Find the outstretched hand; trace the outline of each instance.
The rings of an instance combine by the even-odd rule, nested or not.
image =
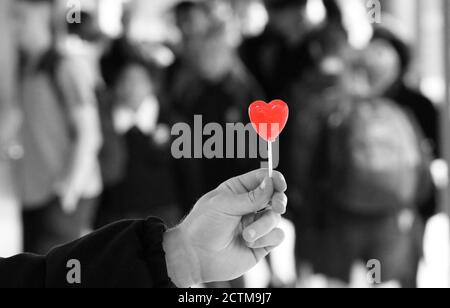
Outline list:
[[[285,192],[288,186],[282,174],[274,171],[273,178],[269,178],[267,170],[259,170],[229,180],[199,200],[190,214],[178,227],[167,232],[164,239],[164,246],[169,274],[175,284],[180,287],[189,287],[199,283],[204,283],[216,281],[226,281],[238,278],[251,269],[284,240],[284,234],[282,230],[277,228],[282,216],[286,211],[287,199]]]

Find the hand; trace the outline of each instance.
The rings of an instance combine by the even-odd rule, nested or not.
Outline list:
[[[167,232],[164,238],[164,247],[169,275],[174,283],[179,287],[189,287],[201,283],[232,280],[241,276],[250,270],[284,240],[284,232],[277,228],[282,216],[286,211],[287,198],[284,193],[288,187],[281,173],[275,171],[273,177],[269,179],[267,170],[258,170],[242,176],[234,178],[224,183],[198,201],[190,215],[177,227]]]

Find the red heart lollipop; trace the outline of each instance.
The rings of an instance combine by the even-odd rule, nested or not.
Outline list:
[[[263,101],[257,101],[251,104],[249,108],[249,113],[250,119],[254,128],[261,137],[268,142],[274,142],[278,137],[281,133],[285,127],[287,123],[289,115],[289,109],[287,105],[284,101],[280,100],[275,100],[268,104]]]

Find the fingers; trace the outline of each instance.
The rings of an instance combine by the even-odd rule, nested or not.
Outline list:
[[[276,248],[275,246],[270,246],[272,247],[267,247],[263,248],[253,249],[253,251],[256,261],[256,263],[258,263],[263,259],[269,255],[272,251],[272,250]]]
[[[285,192],[287,191],[287,183],[285,178],[281,172],[275,171],[274,170],[272,179],[274,184],[275,190],[275,191],[284,193]]]
[[[263,172],[265,171],[261,169],[230,179],[219,186],[219,190],[231,190],[235,194],[242,194],[256,189],[261,183],[268,174]]]
[[[274,172],[272,178],[269,178],[267,170],[261,169],[239,177],[234,178],[222,184],[215,192],[224,192],[223,194],[219,193],[217,197],[218,200],[214,200],[214,204],[222,204],[225,206],[221,209],[226,213],[235,216],[242,216],[257,212],[265,209],[272,204],[273,211],[279,214],[283,214],[286,212],[287,198],[284,194],[287,188],[286,180],[280,172]]]
[[[271,201],[274,193],[274,187],[273,182],[267,177],[255,190],[241,194],[237,195],[231,195],[228,193],[218,194],[216,198],[213,202],[214,203],[223,205],[223,211],[228,214],[234,216],[244,216],[250,214],[255,213],[267,207]]]
[[[277,228],[273,230],[270,233],[263,237],[252,243],[247,243],[248,248],[257,249],[269,247],[276,247],[280,245],[281,245],[284,240],[285,236],[284,232],[281,229]]]
[[[278,192],[274,194],[271,201],[272,209],[275,213],[282,215],[283,215],[286,213],[288,201],[288,200],[287,196],[284,193]]]
[[[285,238],[284,231],[278,228],[274,228],[269,232],[265,235],[259,238],[254,241],[247,241],[247,247],[253,250],[254,255],[257,263],[258,263],[272,252],[272,250],[281,245]],[[246,236],[246,232],[251,233],[253,232],[252,229],[255,225],[252,225],[244,231],[244,240]]]
[[[243,232],[243,237],[246,242],[253,243],[262,238],[270,233],[277,227],[281,220],[281,215],[276,213],[273,211],[267,211],[262,214],[261,218],[260,218],[246,228]]]
[[[273,196],[274,192],[274,183],[270,178],[266,177],[262,182],[259,187],[254,190],[247,193],[242,194],[238,197],[241,201],[244,206],[243,208],[247,210],[246,214],[257,212],[264,209],[269,206]]]
[[[244,175],[236,177],[227,181],[220,186],[219,189],[227,189],[231,190],[234,194],[241,194],[249,192],[255,190],[268,175],[268,169],[258,169],[260,170],[253,171]],[[285,192],[287,189],[287,184],[285,179],[283,175],[278,171],[274,171],[272,180],[275,190],[279,192]]]

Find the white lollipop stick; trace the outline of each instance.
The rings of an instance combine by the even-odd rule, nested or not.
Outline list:
[[[268,165],[269,177],[272,178],[273,176],[273,149],[272,144],[273,146],[273,141],[268,141]],[[270,200],[267,207],[257,212],[257,213],[261,213],[271,209],[272,207],[272,203]]]
[[[272,141],[268,141],[268,165],[269,177],[272,178],[273,176],[273,152]]]

